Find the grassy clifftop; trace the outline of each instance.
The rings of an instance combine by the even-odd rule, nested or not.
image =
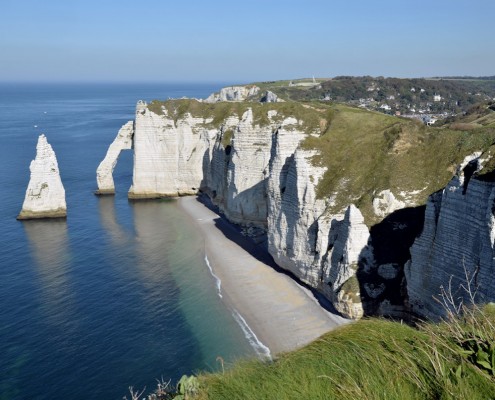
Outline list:
[[[285,117],[293,117],[301,121],[301,128],[308,133],[319,133],[327,127],[321,124],[326,121],[325,114],[327,107],[324,110],[306,106],[303,103],[295,102],[273,103],[265,104],[257,102],[226,102],[210,103],[202,102],[192,99],[180,99],[176,100],[161,101],[155,100],[148,104],[148,109],[156,114],[163,115],[165,110],[167,115],[176,121],[182,118],[188,113],[195,117],[206,119],[211,119],[210,126],[218,127],[228,116],[235,116],[239,118],[250,108],[253,113],[254,125],[267,126],[273,123],[281,122]],[[272,123],[267,115],[269,110],[277,111],[277,115],[272,117]]]
[[[364,110],[337,103],[305,102],[288,102],[263,104],[255,102],[231,102],[205,103],[190,99],[162,101],[153,101],[147,107],[156,114],[166,113],[177,121],[188,114],[208,120],[207,126],[218,127],[229,116],[241,117],[249,108],[253,111],[254,123],[262,126],[273,125],[287,117],[294,117],[300,121],[299,128],[309,134],[301,146],[306,149],[316,149],[320,153],[312,159],[314,165],[325,166],[327,170],[317,189],[319,198],[330,198],[328,211],[334,213],[342,211],[349,203],[353,203],[360,208],[369,227],[381,220],[373,212],[372,201],[382,190],[390,189],[399,200],[409,201],[414,204],[424,204],[429,195],[445,186],[454,173],[457,166],[466,156],[476,151],[495,154],[491,147],[495,142],[495,112],[488,104],[481,105],[474,111],[460,119],[453,120],[440,127],[429,127],[417,121]],[[268,110],[276,110],[278,114],[269,121]]]

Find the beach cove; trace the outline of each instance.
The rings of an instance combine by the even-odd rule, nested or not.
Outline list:
[[[243,328],[250,342],[260,356],[267,356],[296,349],[308,343],[332,329],[347,322],[347,320],[324,309],[318,302],[313,293],[286,274],[275,270],[273,262],[262,249],[240,233],[238,229],[208,207],[208,201],[203,195],[202,199],[195,197],[183,197],[178,199],[180,208],[186,212],[201,233],[205,244],[205,257],[212,271],[213,277],[218,280],[218,292]]]

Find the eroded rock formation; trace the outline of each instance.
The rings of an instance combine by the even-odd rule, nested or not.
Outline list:
[[[265,103],[274,103],[279,101],[283,101],[280,99],[279,99],[277,95],[271,91],[267,90],[265,94],[260,100],[260,102]]]
[[[36,148],[36,156],[30,165],[30,179],[21,211],[17,218],[18,220],[45,218],[59,218],[66,217],[67,213],[67,208],[65,198],[65,191],[60,176],[56,155],[48,141],[43,134],[39,136]]]
[[[197,193],[203,178],[203,157],[218,129],[208,129],[207,125],[212,119],[197,118],[187,114],[182,118],[177,120],[165,110],[163,115],[158,115],[148,109],[146,103],[140,102],[137,106],[134,139],[134,160],[133,183],[129,191],[129,199],[170,197]]]
[[[132,142],[134,131],[134,121],[129,121],[122,126],[114,140],[109,147],[105,157],[99,165],[97,169],[97,181],[98,189],[95,193],[99,195],[112,194],[115,194],[115,189],[113,177],[113,172],[120,154],[121,150],[127,150],[132,148]]]

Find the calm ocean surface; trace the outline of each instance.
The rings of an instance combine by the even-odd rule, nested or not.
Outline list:
[[[115,197],[98,197],[93,195],[96,185],[95,170],[122,124],[133,118],[136,100],[175,97],[204,97],[224,85],[117,84],[0,84],[0,182],[2,203],[0,212],[0,399],[72,399],[120,399],[129,394],[128,387],[153,389],[158,378],[175,381],[183,374],[218,368],[217,355],[229,362],[254,353],[232,315],[217,295],[215,283],[204,260],[203,242],[173,201],[127,202],[127,193],[132,177],[132,151],[123,152],[114,174],[117,193]],[[37,136],[45,134],[56,153],[66,194],[68,217],[66,221],[16,221],[29,179],[29,163],[34,158]]]

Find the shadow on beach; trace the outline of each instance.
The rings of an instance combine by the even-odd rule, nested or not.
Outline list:
[[[216,227],[223,233],[226,238],[235,243],[256,259],[270,267],[277,272],[286,276],[292,279],[305,289],[311,292],[315,299],[323,309],[331,313],[337,315],[342,316],[334,307],[331,302],[315,289],[303,282],[291,272],[284,269],[277,265],[272,257],[269,253],[266,244],[266,240],[259,244],[255,243],[252,239],[242,234],[239,226],[232,223],[220,212],[218,206],[214,205],[207,195],[203,194],[197,196],[195,199],[219,216],[213,220]]]

